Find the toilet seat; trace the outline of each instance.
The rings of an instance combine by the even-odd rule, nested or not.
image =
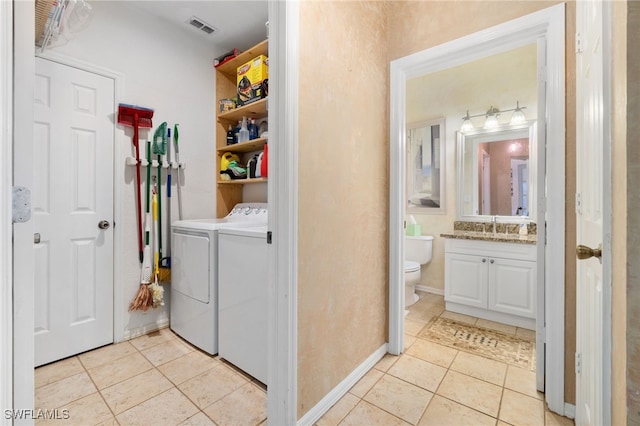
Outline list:
[[[418,262],[405,260],[404,263],[404,271],[405,273],[412,272],[420,271],[421,267],[421,266]]]

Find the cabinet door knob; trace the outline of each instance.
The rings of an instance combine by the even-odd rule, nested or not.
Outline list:
[[[487,259],[485,258],[483,258],[482,261],[482,263],[486,263]]]
[[[496,260],[492,259],[490,261],[491,264],[495,263],[495,261]]]

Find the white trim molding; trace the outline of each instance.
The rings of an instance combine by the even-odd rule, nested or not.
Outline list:
[[[270,76],[269,115],[270,139],[279,141],[269,148],[270,175],[268,184],[269,216],[269,230],[272,236],[269,252],[269,298],[268,335],[268,377],[267,410],[268,423],[274,425],[295,425],[297,418],[297,269],[298,188],[298,44],[299,6],[297,1],[288,2],[269,0],[269,38]]]
[[[567,417],[571,419],[575,419],[575,416],[576,408],[574,404],[566,403],[565,402],[564,411],[564,416]]]
[[[296,424],[302,426],[313,425],[337,402],[372,368],[384,357],[387,352],[388,345],[385,343],[374,352],[363,362],[357,367],[344,379],[302,417]]]
[[[564,415],[564,318],[565,196],[565,15],[565,4],[558,4],[545,9],[407,56],[390,62],[390,184],[389,287],[389,352],[394,354],[402,352],[404,329],[402,318],[404,297],[403,272],[403,224],[405,213],[404,184],[406,147],[406,80],[459,65],[536,42],[541,39],[546,40],[546,65],[542,78],[546,84],[545,120],[547,141],[546,162],[546,182],[554,182],[547,189],[546,198],[540,196],[542,207],[546,209],[547,234],[548,238],[545,248],[545,272],[544,276],[545,316],[538,320],[546,323],[546,342],[545,398],[550,410]]]
[[[34,407],[34,291],[35,283],[33,250],[34,220],[13,224],[13,377],[20,379],[13,382],[13,409],[30,409]],[[34,108],[33,91],[35,76],[35,47],[34,43],[35,21],[34,1],[13,1],[13,88],[13,160],[12,171],[13,185],[25,187],[29,189],[33,189],[33,112]],[[31,419],[15,419],[14,424],[32,424]]]
[[[436,288],[419,284],[418,283],[415,287],[416,290],[425,292],[441,296],[444,296],[444,289]]]
[[[13,408],[13,334],[12,281],[13,277],[12,258],[12,173],[13,101],[13,1],[1,1],[0,7],[0,144],[0,317],[0,408],[8,409]]]

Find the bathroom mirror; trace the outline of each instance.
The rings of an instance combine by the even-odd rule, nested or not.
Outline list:
[[[490,216],[497,216],[506,221],[514,218],[520,220],[524,217],[530,219],[535,211],[534,199],[535,201],[536,139],[536,123],[532,121],[515,126],[508,125],[489,130],[476,130],[469,132],[457,132],[458,148],[458,198],[459,216],[461,220],[488,220]]]
[[[443,117],[442,119],[412,123],[407,126],[406,164],[406,194],[409,212],[426,213],[445,213],[444,194],[445,190],[444,181],[445,149],[444,145],[445,137],[445,121]]]

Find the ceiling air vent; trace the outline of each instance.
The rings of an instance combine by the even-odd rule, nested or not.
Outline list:
[[[216,30],[214,27],[208,24],[201,19],[194,16],[193,16],[187,20],[187,23],[196,28],[204,32],[209,35],[215,32]]]

